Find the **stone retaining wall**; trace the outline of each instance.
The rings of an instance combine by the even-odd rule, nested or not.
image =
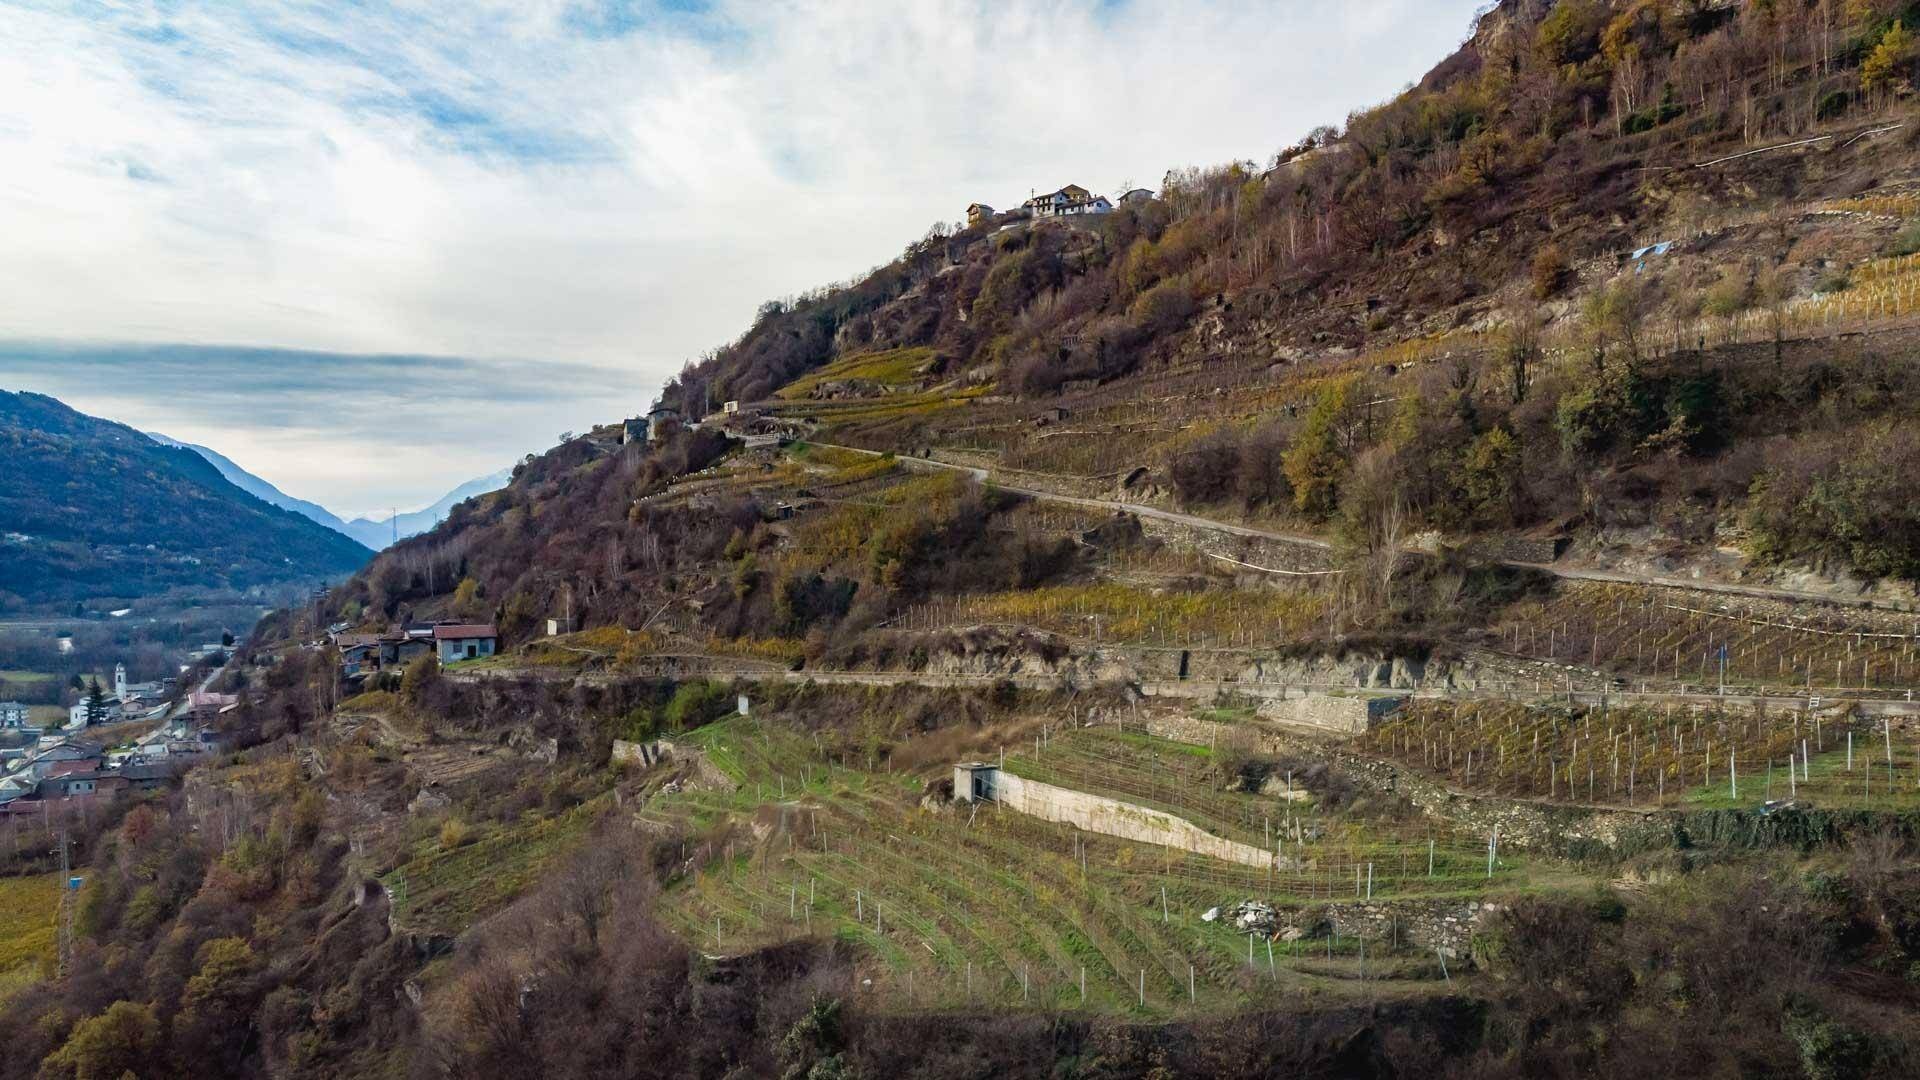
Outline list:
[[[1386,717],[1404,705],[1406,699],[1399,697],[1378,697],[1336,694],[1308,694],[1300,698],[1263,702],[1257,711],[1263,718],[1345,735],[1363,735]]]
[[[1498,904],[1480,901],[1356,901],[1327,904],[1319,913],[1335,936],[1363,938],[1370,941],[1408,943],[1438,952],[1450,959],[1467,959],[1471,954],[1471,940],[1486,920],[1501,910]]]
[[[1216,746],[1250,740],[1254,752],[1277,755],[1305,753],[1326,759],[1351,780],[1370,790],[1405,799],[1427,815],[1468,833],[1489,835],[1498,827],[1503,847],[1566,854],[1587,850],[1628,851],[1669,845],[1660,838],[1670,835],[1675,817],[1671,813],[1546,804],[1452,791],[1445,785],[1394,765],[1320,744],[1307,745],[1285,732],[1250,724],[1226,724],[1181,716],[1146,716],[1137,721],[1117,715],[1122,727],[1193,745]]]
[[[1250,536],[1199,527],[1150,515],[1140,515],[1139,520],[1145,535],[1179,551],[1223,556],[1268,569],[1301,572],[1318,572],[1332,569],[1332,558],[1327,550],[1309,543],[1293,542],[1260,536]]]

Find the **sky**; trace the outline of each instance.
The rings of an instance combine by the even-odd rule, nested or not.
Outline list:
[[[552,445],[559,434],[641,411],[680,366],[741,333],[762,301],[857,277],[977,200],[1004,207],[1071,182],[1107,194],[1156,183],[1169,168],[1267,158],[1314,127],[1394,95],[1464,39],[1478,0],[846,0],[271,0],[0,0],[0,389],[48,392],[83,410],[216,449],[285,490],[344,514],[428,504],[453,486]]]

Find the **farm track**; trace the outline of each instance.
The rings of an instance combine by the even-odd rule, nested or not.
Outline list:
[[[1287,544],[1322,552],[1333,550],[1331,544],[1317,537],[1258,528],[1137,503],[1060,494],[1017,484],[994,482],[990,469],[921,458],[901,457],[896,460],[912,468],[963,472],[984,484],[1040,501],[1113,513],[1130,514],[1221,534]],[[1877,606],[1871,601],[1804,591],[1613,571],[1513,560],[1495,560],[1495,565],[1540,572],[1565,580],[1688,590],[1757,599],[1866,608]],[[880,452],[833,444],[820,443],[831,448],[878,457]],[[1410,548],[1408,554],[1420,554]]]

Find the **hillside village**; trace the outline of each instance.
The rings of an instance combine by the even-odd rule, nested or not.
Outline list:
[[[123,714],[160,726],[113,749],[43,732],[0,780],[12,866],[51,870],[29,830],[59,810],[90,870],[65,971],[0,1026],[27,1055],[78,1053],[122,1027],[209,1075],[1220,1076],[1920,1076],[1920,524],[1913,482],[1920,270],[1920,142],[1907,5],[1503,1],[1456,54],[1405,94],[1256,162],[1171,172],[1159,190],[1099,196],[1072,184],[1003,213],[978,203],[860,281],[765,307],[738,340],[686,368],[643,413],[569,436],[427,534],[399,542],[346,584],[267,618],[219,676],[154,713],[141,704],[168,688],[115,683]]]
[[[1153,192],[1146,189],[1131,189],[1110,199],[1106,196],[1093,194],[1077,184],[1070,184],[1061,189],[1044,195],[1034,195],[1016,209],[997,213],[991,206],[981,203],[970,204],[965,210],[964,225],[970,229],[992,226],[1002,230],[1031,221],[1063,218],[1094,217],[1111,213],[1118,206],[1138,206],[1153,200]]]
[[[102,687],[73,706],[67,724],[50,730],[31,723],[27,705],[0,702],[0,814],[33,816],[45,828],[95,813],[95,807],[126,796],[160,789],[189,766],[218,751],[224,741],[216,730],[221,718],[238,710],[239,696],[200,688],[181,693],[173,678],[147,683],[129,683],[125,664],[116,665],[111,694]],[[107,733],[105,740],[88,735],[90,731]]]

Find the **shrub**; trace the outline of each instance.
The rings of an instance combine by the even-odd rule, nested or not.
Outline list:
[[[1536,300],[1545,301],[1560,292],[1564,281],[1570,271],[1570,264],[1564,251],[1556,244],[1549,244],[1537,251],[1530,264],[1530,279],[1532,294]]]
[[[442,850],[451,851],[470,843],[473,838],[471,827],[461,819],[450,817],[442,823],[438,832],[438,844]]]
[[[1708,290],[1702,305],[1703,313],[1713,317],[1729,317],[1745,310],[1752,304],[1752,285],[1750,277],[1741,271],[1729,270],[1724,273],[1722,279]]]
[[[1920,434],[1892,424],[1863,434],[1853,433],[1794,445],[1753,483],[1747,518],[1754,554],[1774,563],[1798,558],[1818,563],[1843,563],[1869,576],[1920,579],[1920,502],[1913,489],[1914,477],[1920,476]]]
[[[129,1075],[138,1075],[153,1068],[152,1054],[160,1047],[161,1028],[153,1007],[120,1000],[100,1014],[77,1023],[65,1044],[45,1060],[41,1075],[82,1080],[108,1080]]]
[[[1173,280],[1159,283],[1138,297],[1130,309],[1130,317],[1140,331],[1150,336],[1159,336],[1177,331],[1193,314],[1197,305],[1184,282]]]
[[[1892,244],[1891,253],[1897,256],[1906,256],[1920,253],[1920,219],[1910,219],[1896,236]]]
[[[1196,506],[1220,502],[1234,489],[1241,450],[1231,432],[1218,431],[1203,437],[1196,445],[1174,457],[1170,472],[1181,505]]]
[[[403,699],[411,705],[420,705],[430,690],[438,683],[440,674],[439,662],[434,654],[429,653],[420,657],[409,665],[402,679],[400,692]]]
[[[676,732],[689,731],[713,722],[725,714],[732,701],[726,687],[716,682],[698,681],[681,684],[666,707],[664,714],[667,729]]]

